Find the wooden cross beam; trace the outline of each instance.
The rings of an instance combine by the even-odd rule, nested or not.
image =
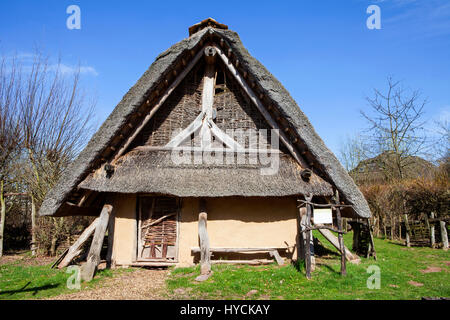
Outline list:
[[[212,136],[216,137],[221,143],[234,150],[243,150],[243,147],[231,137],[224,132],[214,123],[213,114],[213,110],[215,90],[215,83],[216,67],[215,60],[217,51],[214,47],[208,46],[203,50],[207,64],[203,80],[202,103],[202,111],[191,124],[170,140],[166,147],[173,148],[179,147],[181,143],[185,141],[198,131],[200,132],[200,137],[201,149],[203,150],[211,147],[212,140]]]

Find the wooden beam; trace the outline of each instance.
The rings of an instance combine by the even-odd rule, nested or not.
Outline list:
[[[100,207],[87,207],[81,206],[81,207],[71,203],[67,202],[65,202],[62,206],[60,210],[57,210],[62,214],[57,216],[77,216],[75,215],[82,216],[98,216],[102,208]]]
[[[85,281],[91,281],[95,273],[97,267],[100,261],[100,255],[106,230],[109,220],[110,215],[113,209],[112,205],[105,204],[102,210],[100,215],[99,220],[96,226],[94,236],[90,248],[86,263],[82,266],[81,271],[81,279]]]
[[[215,247],[213,248],[209,248],[210,252],[221,253],[229,253],[250,252],[267,252],[281,250],[285,250],[286,248],[265,247],[253,248],[229,248]],[[198,247],[193,247],[192,249],[191,247],[191,252],[196,253],[202,252],[200,251],[202,250]]]
[[[193,122],[189,124],[189,125],[174,137],[167,143],[165,147],[168,148],[174,148],[179,146],[182,142],[191,137],[191,135],[195,133],[196,131],[200,129],[203,123],[203,119],[207,115],[202,111],[196,118]]]
[[[449,247],[448,237],[446,225],[445,221],[440,221],[441,237],[442,238],[443,250],[447,251]]]
[[[87,241],[94,231],[98,223],[99,219],[97,217],[83,232],[74,244],[70,247],[65,255],[64,259],[58,264],[58,268],[60,269],[68,266],[73,259],[81,253],[81,249],[84,243]]]
[[[115,156],[112,162],[114,164],[117,160],[126,150],[132,142],[142,130],[153,116],[159,109],[170,95],[176,88],[191,70],[194,66],[204,54],[204,50],[199,50],[199,51],[186,67],[171,84],[160,98],[159,100],[143,120],[141,124],[136,128],[134,132],[120,149]]]
[[[270,259],[256,259],[252,260],[215,260],[211,261],[211,264],[238,264],[257,265],[268,264],[272,264],[274,261]]]
[[[311,232],[306,232],[305,239],[305,259],[306,275],[307,279],[311,279],[312,264],[311,253]],[[312,205],[307,203],[306,208],[306,216],[305,227],[307,228],[311,226]],[[306,201],[311,202],[312,199],[312,195],[308,196],[305,196]]]
[[[338,250],[340,251],[340,246],[338,238],[330,231],[326,229],[319,229],[318,231]],[[350,250],[344,246],[346,259],[351,262],[356,262],[360,259],[356,255],[352,254]]]
[[[406,214],[404,214],[405,225],[406,231],[406,246],[409,247],[411,246],[410,241],[411,231],[408,221],[408,215]]]
[[[209,243],[209,239],[207,231],[207,215],[205,201],[204,199],[200,199],[200,209],[198,225],[198,231],[200,248],[201,252],[200,263],[200,267],[201,275],[209,275],[211,272],[210,256]],[[203,281],[207,279],[202,278]]]
[[[284,265],[284,261],[281,257],[278,251],[276,250],[271,250],[273,251],[269,251],[270,256],[275,258],[274,259],[276,260],[277,264],[281,266],[282,265]]]
[[[431,223],[430,230],[430,243],[432,248],[436,247],[435,246],[435,227],[434,223]],[[431,212],[431,219],[434,219],[435,217],[435,216],[434,212]]]
[[[342,229],[343,231],[342,224],[342,219],[340,210],[339,206],[334,209],[336,210],[336,214],[338,229],[340,231],[338,235],[339,245],[341,256],[341,275],[345,277],[347,273],[346,268],[346,256],[344,243],[343,238]],[[335,192],[335,200],[336,204],[340,204],[339,196],[339,192],[337,189]]]
[[[242,146],[236,141],[231,137],[224,132],[210,119],[208,119],[208,124],[211,130],[211,133],[220,141],[233,150],[240,151],[245,151],[245,148]]]
[[[289,141],[289,140],[284,133],[273,119],[251,87],[248,85],[244,79],[229,60],[220,47],[214,46],[216,49],[219,56],[222,60],[241,87],[245,91],[249,98],[255,105],[261,113],[272,128],[279,130],[279,138],[299,164],[306,168],[308,166],[302,159],[298,152]]]
[[[244,153],[251,154],[255,153],[259,154],[260,153],[265,155],[268,154],[281,154],[281,151],[278,149],[260,149],[262,150],[254,149],[241,148],[243,149],[220,148],[206,147],[207,148],[182,146],[178,147],[156,146],[139,146],[134,149],[144,151],[175,151],[198,152],[206,151],[213,152],[236,153]]]
[[[177,214],[175,211],[174,213],[170,213],[163,216],[159,218],[158,219],[151,222],[150,223],[143,226],[140,228],[146,228],[151,226],[157,224],[167,218],[173,216]]]
[[[115,215],[113,211],[110,215],[108,226],[108,249],[106,258],[107,264],[107,268],[114,268],[115,266],[114,247],[114,240],[115,220]]]

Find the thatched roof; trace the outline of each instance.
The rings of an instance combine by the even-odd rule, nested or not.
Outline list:
[[[228,47],[240,63],[240,69],[245,71],[248,75],[248,79],[257,84],[254,90],[263,94],[267,102],[276,108],[281,117],[287,121],[289,127],[298,138],[303,147],[308,152],[305,156],[309,162],[314,163],[314,169],[321,177],[340,191],[341,197],[346,203],[354,205],[353,215],[361,217],[370,217],[370,210],[366,201],[356,185],[331,151],[327,148],[297,104],[281,84],[265,67],[249,54],[241,42],[237,33],[224,29],[219,29],[208,26],[176,44],[158,56],[156,60],[132,88],[128,92],[100,128],[74,162],[70,165],[54,188],[49,192],[40,209],[40,215],[60,215],[59,210],[74,192],[83,187],[87,188],[90,183],[94,184],[93,179],[89,180],[89,175],[102,164],[100,159],[108,158],[105,153],[120,134],[130,119],[149,98],[150,94],[166,79],[172,67],[187,57],[192,57],[195,50],[199,48],[205,40],[222,39],[223,45]],[[291,183],[299,185],[290,188],[292,194],[306,194],[313,189],[304,187],[303,183],[300,179]],[[237,193],[230,187],[230,191],[226,191],[223,187],[220,192],[208,194],[205,190],[197,192],[199,196],[223,196]],[[192,176],[192,168],[185,170],[178,169],[178,173],[187,179]],[[168,169],[160,168],[153,173],[145,173],[153,179],[161,176],[161,172]],[[99,179],[94,189],[102,190],[106,182]],[[224,185],[233,184],[233,175],[229,175]],[[326,183],[322,183],[323,194],[330,193]],[[252,192],[245,193],[240,190],[242,196],[252,196]],[[265,191],[264,195],[269,194],[276,196],[276,192]],[[160,191],[166,191],[170,183],[167,187],[159,186]],[[120,178],[120,169],[116,178],[118,185]],[[188,195],[185,193],[172,191],[173,194]],[[125,172],[130,168],[125,166],[121,170]],[[169,183],[163,179],[157,183]],[[150,184],[152,180],[147,180],[146,185]],[[117,188],[117,192],[121,192],[122,188]],[[136,193],[141,190],[129,190]]]
[[[102,169],[95,173],[91,173],[80,185],[81,188],[102,192],[150,193],[170,195],[182,197],[209,197],[213,195],[217,197],[230,196],[291,196],[311,193],[318,196],[331,196],[333,193],[332,186],[314,173],[307,182],[302,179],[298,165],[293,158],[288,155],[281,155],[279,168],[274,175],[260,175],[261,165],[257,164],[253,165],[248,163],[238,164],[234,160],[233,164],[216,164],[202,165],[188,164],[174,165],[171,159],[171,151],[150,151],[132,150],[117,163],[114,172],[109,178]]]

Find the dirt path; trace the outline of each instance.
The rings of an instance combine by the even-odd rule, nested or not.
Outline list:
[[[50,298],[52,300],[159,300],[164,299],[163,295],[166,290],[165,280],[168,270],[141,269],[128,273],[124,273],[112,279],[105,279],[97,288],[84,290],[68,294],[61,295]]]

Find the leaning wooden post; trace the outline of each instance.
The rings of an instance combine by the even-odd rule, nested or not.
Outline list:
[[[347,274],[346,269],[345,246],[344,248],[343,234],[342,231],[343,231],[342,224],[342,219],[339,204],[340,206],[339,193],[337,189],[335,192],[335,201],[337,205],[335,208],[336,210],[336,214],[339,233],[338,236],[340,249],[341,257],[341,275],[344,276]]]
[[[443,250],[447,251],[449,247],[448,236],[447,232],[446,225],[445,221],[440,221],[441,235],[443,246]]]
[[[406,246],[408,247],[412,246],[410,244],[410,229],[408,221],[408,217],[406,213],[404,216],[406,232]]]
[[[435,246],[435,224],[433,220],[434,220],[435,216],[434,212],[431,212],[430,216],[431,216],[432,221],[430,227],[430,237],[431,247],[434,248]]]
[[[305,259],[306,275],[307,279],[311,279],[312,260],[311,257],[311,233],[308,231],[306,231],[305,240]],[[313,198],[311,194],[310,196],[305,196],[305,200],[309,203],[306,203],[307,212],[306,213],[306,228],[310,228],[311,226],[312,205],[311,202]]]
[[[96,218],[83,232],[77,240],[68,250],[64,257],[58,265],[58,269],[60,269],[68,266],[72,260],[82,252],[82,247],[83,245],[89,238],[95,230],[99,220],[99,218]]]
[[[112,205],[106,204],[105,203],[100,214],[98,223],[96,226],[95,231],[86,262],[82,267],[81,272],[81,276],[82,280],[87,281],[91,281],[95,273],[97,267],[100,262],[100,254],[102,247],[105,234],[108,224],[110,215],[113,209]]]
[[[200,269],[201,275],[195,279],[198,281],[203,281],[209,278],[211,274],[210,252],[209,245],[209,239],[207,231],[207,216],[205,200],[200,198],[199,209],[200,209],[198,225],[198,230],[200,249]]]

